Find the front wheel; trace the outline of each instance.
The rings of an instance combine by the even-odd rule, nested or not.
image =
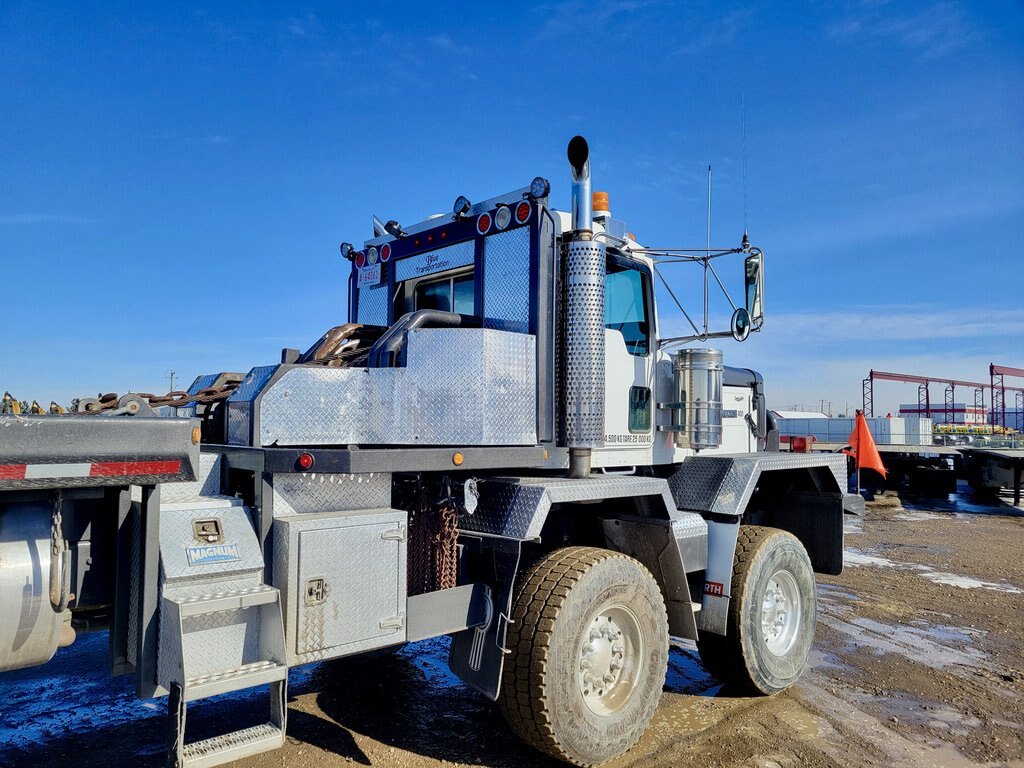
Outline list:
[[[664,683],[669,650],[667,614],[661,592],[653,577],[639,562],[620,553],[589,547],[568,547],[547,555],[522,576],[514,601],[507,642],[511,652],[504,670],[500,704],[508,723],[520,738],[545,753],[579,766],[596,766],[622,754],[636,743],[654,715]]]
[[[740,526],[735,555],[726,636],[703,632],[697,642],[702,662],[711,674],[723,682],[746,692],[771,695],[791,686],[806,668],[814,636],[816,608],[815,583],[813,569],[805,549],[798,539],[788,532],[761,526]]]

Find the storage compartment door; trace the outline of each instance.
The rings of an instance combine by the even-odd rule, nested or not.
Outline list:
[[[405,597],[404,541],[396,537],[396,523],[379,522],[299,532],[298,630],[296,640],[296,653],[302,654],[333,649],[340,655],[402,642],[405,635]]]

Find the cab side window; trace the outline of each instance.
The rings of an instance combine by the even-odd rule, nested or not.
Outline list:
[[[636,356],[646,356],[650,350],[650,317],[648,299],[650,288],[648,274],[609,258],[605,284],[605,314],[606,328],[621,332],[624,338],[626,347],[630,354]]]

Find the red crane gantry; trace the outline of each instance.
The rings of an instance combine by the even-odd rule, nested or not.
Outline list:
[[[1024,419],[1024,387],[1009,387],[1004,385],[1003,376],[1024,377],[1024,369],[993,365],[990,368],[990,384],[939,377],[887,372],[871,370],[862,383],[863,410],[866,417],[873,417],[873,381],[877,379],[918,384],[918,398],[919,410],[929,419],[933,412],[943,412],[946,423],[951,423],[955,417],[955,387],[967,387],[974,389],[974,404],[977,409],[984,408],[984,391],[986,387],[991,387],[992,423],[1006,428],[1005,391],[1016,392],[1017,408],[1017,423]],[[945,384],[943,408],[932,408],[929,391],[929,384]]]
[[[991,389],[992,421],[993,425],[999,424],[1005,431],[1006,425],[1006,411],[1005,394],[1007,390],[1015,392],[1015,419],[1014,427],[1019,430],[1024,429],[1024,388],[1016,387],[1005,387],[1004,382],[1004,375],[1016,378],[1024,378],[1024,369],[990,364],[989,368]]]

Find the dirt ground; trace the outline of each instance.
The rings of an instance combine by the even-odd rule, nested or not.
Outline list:
[[[615,767],[740,766],[779,768],[790,766],[1024,766],[1024,515],[1005,503],[984,507],[954,497],[953,501],[870,505],[865,517],[846,519],[847,568],[840,577],[819,577],[819,619],[812,668],[794,688],[773,698],[736,697],[705,675],[691,646],[674,648],[662,703],[643,740]],[[436,766],[547,767],[558,765],[521,745],[508,732],[496,708],[457,681],[447,670],[445,640],[410,645],[391,658],[335,662],[292,671],[286,748],[234,764],[238,768],[365,766],[424,768]],[[162,702],[135,702],[129,681],[101,678],[106,639],[91,635],[44,667],[0,677],[0,766],[107,766],[126,759],[138,766],[161,765],[166,733]],[[241,705],[245,717],[259,718],[258,701],[243,697],[194,709],[199,726],[223,726]]]

